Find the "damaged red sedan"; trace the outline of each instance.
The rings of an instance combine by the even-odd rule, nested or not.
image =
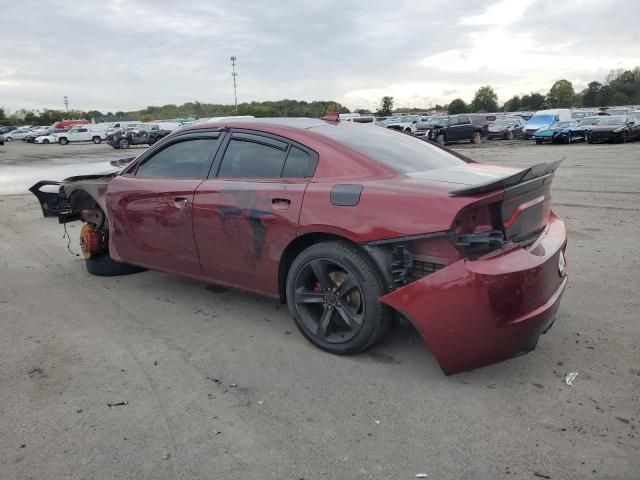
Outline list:
[[[565,265],[566,232],[564,223],[550,210],[550,185],[559,162],[538,165],[522,170],[480,164],[424,140],[382,128],[313,119],[248,119],[186,127],[158,142],[116,173],[69,178],[63,182],[41,182],[32,187],[46,215],[57,215],[61,223],[82,220],[81,245],[90,274],[117,275],[149,268],[246,290],[285,301],[299,330],[314,345],[334,354],[352,354],[368,348],[381,338],[396,314],[404,316],[417,328],[446,375],[504,360],[530,351],[553,322],[567,281]],[[58,193],[46,193],[41,187],[59,183]]]

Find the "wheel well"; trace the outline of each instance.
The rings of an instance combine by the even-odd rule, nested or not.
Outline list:
[[[375,260],[366,250],[356,243],[342,236],[334,234],[319,232],[303,234],[293,240],[285,249],[280,260],[278,275],[278,283],[280,295],[280,299],[282,303],[286,303],[286,281],[289,270],[296,257],[304,250],[314,244],[326,241],[342,241],[355,246],[368,256],[370,257],[374,266],[379,269]]]

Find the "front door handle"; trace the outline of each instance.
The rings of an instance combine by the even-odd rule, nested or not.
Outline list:
[[[183,208],[187,206],[188,202],[188,199],[184,197],[176,197],[174,200],[174,202],[175,206],[179,208]]]

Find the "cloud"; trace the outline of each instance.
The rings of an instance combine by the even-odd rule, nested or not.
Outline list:
[[[109,111],[143,108],[148,105],[193,101],[233,103],[233,92],[229,56],[238,56],[238,101],[281,99],[336,99],[351,108],[374,108],[382,95],[393,95],[398,106],[428,106],[460,97],[469,102],[476,88],[487,83],[495,87],[501,100],[533,90],[546,91],[557,78],[569,78],[578,88],[593,79],[602,79],[611,68],[630,68],[640,63],[638,52],[640,4],[637,0],[560,2],[543,0],[461,0],[453,4],[443,3],[436,8],[430,2],[398,1],[393,4],[361,0],[345,1],[284,0],[277,2],[250,0],[240,3],[217,1],[117,0],[97,2],[71,2],[57,0],[43,8],[39,2],[11,2],[4,6],[0,40],[4,46],[0,68],[0,105],[10,108],[62,108],[62,97],[67,94],[73,108]]]

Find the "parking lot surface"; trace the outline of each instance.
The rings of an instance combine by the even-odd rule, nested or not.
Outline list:
[[[536,146],[525,142],[494,142],[454,147],[477,160],[520,167],[565,158],[553,181],[554,208],[568,224],[570,242],[566,253],[571,278],[555,324],[531,354],[475,371],[445,377],[415,331],[400,324],[372,350],[353,357],[332,356],[312,347],[297,331],[285,307],[274,301],[152,271],[116,278],[89,277],[78,254],[79,224],[69,224],[70,248],[56,219],[42,217],[35,197],[19,195],[0,198],[0,478],[305,479],[402,479],[425,473],[432,479],[636,479],[640,470],[640,344],[639,304],[640,144]],[[565,383],[565,374],[579,372],[571,387]]]

